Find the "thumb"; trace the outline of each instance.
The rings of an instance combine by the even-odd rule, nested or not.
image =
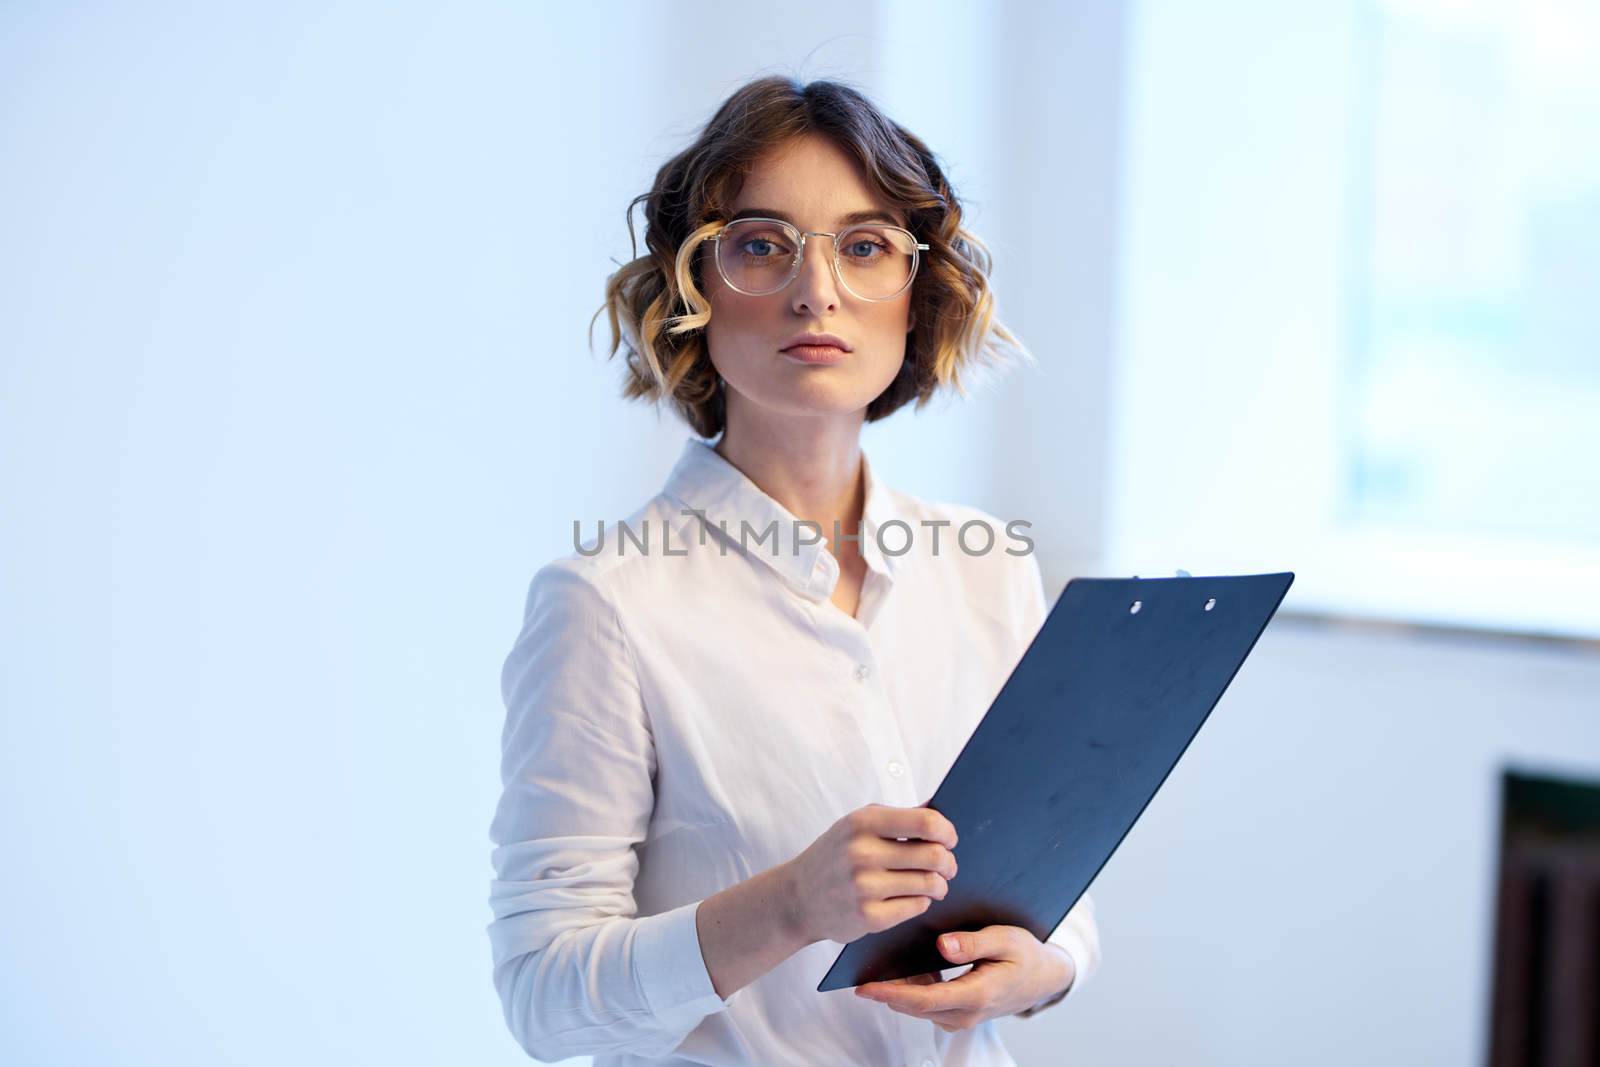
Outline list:
[[[938,947],[945,958],[954,962],[960,962],[966,960],[971,950],[971,933],[952,932],[941,935],[938,939]]]

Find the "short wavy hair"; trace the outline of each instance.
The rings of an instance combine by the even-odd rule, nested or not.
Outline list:
[[[920,410],[943,385],[965,395],[964,375],[1034,359],[998,319],[989,280],[992,258],[986,245],[962,226],[963,208],[936,158],[923,141],[888,118],[857,89],[833,80],[804,83],[778,74],[746,83],[723,102],[694,143],[660,166],[651,189],[631,200],[625,213],[634,257],[607,278],[604,303],[589,323],[592,347],[594,320],[606,313],[613,334],[609,356],[624,350],[626,398],[670,401],[698,435],[709,439],[726,425],[722,383],[707,353],[704,329],[713,309],[703,294],[699,246],[725,224],[743,179],[763,154],[794,136],[814,132],[828,137],[859,163],[878,194],[908,214],[908,229],[929,246],[911,291],[912,326],[905,359],[894,381],[867,406],[866,421],[880,420],[912,400]],[[643,203],[647,252],[639,256],[632,211]]]

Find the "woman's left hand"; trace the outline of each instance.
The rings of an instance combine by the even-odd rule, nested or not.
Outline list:
[[[1075,980],[1075,966],[1066,952],[1056,951],[1023,927],[996,924],[976,931],[962,931],[941,935],[937,941],[942,955],[954,966],[974,963],[969,972],[945,982],[938,972],[901,979],[866,983],[855,988],[858,996],[879,1001],[897,1012],[933,1021],[943,1030],[954,1032],[979,1025],[986,1020],[1020,1012],[1054,995]],[[959,943],[953,948],[945,947],[951,937]]]

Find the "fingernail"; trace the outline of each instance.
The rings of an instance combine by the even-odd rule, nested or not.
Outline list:
[[[953,936],[947,935],[941,938],[941,943],[943,948],[946,953],[954,953],[958,951],[959,947],[958,939]]]

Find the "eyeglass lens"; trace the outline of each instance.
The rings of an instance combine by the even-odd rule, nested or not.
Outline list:
[[[753,295],[773,292],[785,286],[799,270],[800,233],[796,229],[766,220],[737,220],[724,230],[717,253],[722,276],[735,289]],[[839,274],[846,287],[863,299],[887,299],[904,289],[911,277],[916,261],[914,240],[904,230],[864,223],[841,231],[835,241]]]

